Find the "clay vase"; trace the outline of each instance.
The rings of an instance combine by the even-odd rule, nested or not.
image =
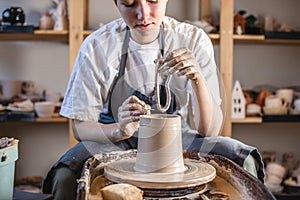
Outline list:
[[[41,30],[53,30],[55,21],[54,21],[49,13],[45,13],[45,15],[44,13],[40,19],[39,24],[40,31]]]
[[[140,117],[140,126],[138,136],[138,146],[136,162],[134,168],[134,170],[138,172],[149,173],[175,173],[182,172],[185,170],[182,152],[181,122],[180,116],[176,115],[162,114],[152,114],[150,115],[144,115]]]
[[[2,98],[6,99],[10,99],[16,96],[21,93],[22,82],[24,81],[18,80],[1,80],[0,83],[1,86],[2,84]]]

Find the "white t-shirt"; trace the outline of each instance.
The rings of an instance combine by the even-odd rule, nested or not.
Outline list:
[[[108,102],[108,95],[114,79],[118,74],[121,56],[121,52],[126,30],[126,25],[123,19],[118,19],[108,24],[103,26],[86,38],[79,51],[68,85],[60,113],[63,116],[84,121],[98,121],[101,112],[107,112]],[[193,52],[199,64],[201,73],[204,75],[213,97],[217,104],[221,105],[221,100],[219,92],[219,85],[216,64],[215,64],[213,47],[210,39],[203,30],[189,24],[179,22],[174,19],[166,16],[163,21],[164,32],[165,54],[173,50],[186,47]],[[130,39],[129,43],[127,63],[125,70],[124,79],[133,89],[140,91],[143,94],[148,95],[153,92],[157,65],[153,62],[161,56],[158,39],[153,42],[145,45],[141,45]],[[171,90],[175,93],[177,106],[179,110],[188,104],[188,92],[193,96],[190,81],[185,77],[180,77],[173,75],[171,82]]]

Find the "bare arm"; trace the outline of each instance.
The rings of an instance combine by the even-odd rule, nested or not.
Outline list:
[[[117,142],[117,136],[115,136],[119,128],[117,123],[111,124],[103,124],[98,122],[92,121],[86,121],[72,120],[72,128],[74,133],[74,137],[79,141],[88,141],[103,142],[107,143],[112,142]]]
[[[181,48],[173,51],[162,61],[162,65],[159,70],[170,74],[176,74],[179,76],[185,76],[192,81],[192,84],[196,105],[194,105],[196,108],[195,116],[196,120],[195,122],[199,133],[203,136],[217,136],[220,132],[223,120],[223,115],[220,106],[216,104],[206,83],[205,79],[199,70],[199,67],[195,57],[189,49],[185,48]]]
[[[108,143],[111,142],[117,142],[131,137],[134,133],[134,132],[138,130],[139,124],[139,116],[145,114],[150,113],[150,106],[145,104],[144,102],[140,100],[135,96],[132,96],[127,99],[124,102],[118,109],[118,123],[108,124],[104,124],[94,121],[88,121],[72,120],[72,126],[75,138],[79,141],[92,141]]]
[[[200,73],[196,73],[198,74],[195,74],[195,79],[192,80],[193,92],[195,93],[196,101],[196,117],[195,115],[197,125],[195,126],[198,128],[198,132],[203,136],[216,136],[220,133],[223,121],[223,114],[221,109],[219,105],[218,106],[212,97],[208,87],[204,78]]]

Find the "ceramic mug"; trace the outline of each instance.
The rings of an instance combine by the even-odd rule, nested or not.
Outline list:
[[[293,97],[294,93],[293,89],[278,89],[276,92],[276,96],[284,100],[286,104],[287,107],[290,107],[293,100]]]
[[[300,111],[300,99],[296,99],[295,101],[294,99],[294,104],[295,110]]]
[[[282,107],[282,100],[281,98],[274,95],[273,95],[266,97],[265,102],[265,107],[270,108],[278,108]]]

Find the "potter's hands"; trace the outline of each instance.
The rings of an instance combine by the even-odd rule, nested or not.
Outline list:
[[[187,48],[181,48],[173,51],[168,54],[164,60],[162,60],[158,61],[160,66],[158,71],[161,73],[172,74],[176,74],[179,76],[186,76],[190,79],[196,82],[199,80],[200,76],[199,67],[195,57],[193,53]]]
[[[125,100],[118,110],[118,114],[119,130],[114,133],[114,138],[119,141],[122,140],[129,138],[133,135],[135,131],[137,131],[139,127],[139,123],[140,115],[150,114],[150,106],[146,104],[138,98],[135,96],[130,96],[129,98]]]

